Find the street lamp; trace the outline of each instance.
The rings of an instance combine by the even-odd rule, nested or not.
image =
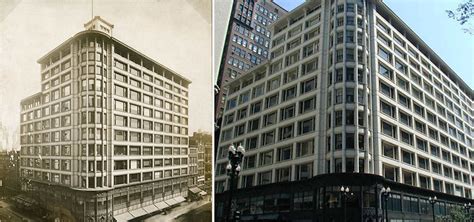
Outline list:
[[[464,207],[464,208],[466,212],[468,221],[471,221],[471,216],[470,212],[471,204],[470,201],[467,205],[465,202]]]
[[[429,202],[432,206],[432,211],[433,221],[435,221],[435,213],[434,206],[437,201],[437,197],[435,196],[433,197],[429,197]]]
[[[346,207],[347,197],[350,195],[353,195],[353,193],[351,193],[349,194],[350,190],[349,187],[347,187],[341,186],[340,190],[343,201],[344,215],[344,222],[346,221]]]
[[[235,188],[235,182],[241,170],[241,166],[240,165],[242,162],[245,151],[244,147],[240,144],[236,149],[234,145],[230,145],[229,148],[228,153],[228,157],[229,163],[226,168],[229,179],[230,186],[229,187],[229,197],[227,211],[228,209],[228,221],[232,221],[232,195]]]
[[[389,187],[386,188],[384,187],[383,186],[381,192],[384,203],[383,207],[384,209],[383,213],[385,214],[385,221],[388,222],[388,207],[387,203],[391,190],[391,188]]]

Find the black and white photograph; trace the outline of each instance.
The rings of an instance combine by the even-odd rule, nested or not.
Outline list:
[[[142,1],[120,0],[78,0],[70,1],[48,0],[1,1],[0,28],[0,127],[1,150],[0,167],[0,221],[88,221],[211,221],[212,210],[211,155],[212,138],[211,7],[211,0]]]

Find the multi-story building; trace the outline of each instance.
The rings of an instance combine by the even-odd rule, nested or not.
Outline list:
[[[113,26],[98,16],[84,25],[86,30],[76,34],[42,57],[37,61],[41,66],[41,91],[21,101],[21,176],[25,183],[24,189],[31,192],[39,202],[53,212],[53,217],[77,221],[124,221],[157,211],[185,200],[188,190],[188,88],[190,81],[113,37]]]
[[[271,32],[268,27],[276,20],[285,14],[286,10],[281,7],[272,0],[265,1],[249,0],[237,0],[233,2],[230,15],[231,17],[229,21],[221,60],[218,72],[216,85],[218,89],[215,94],[215,120],[218,127],[220,123],[227,91],[225,84],[248,70],[254,66],[266,61],[269,56],[269,51]],[[217,127],[216,134],[219,134],[219,130]]]
[[[212,164],[213,157],[212,159],[213,154],[212,145],[212,135],[208,134],[207,140],[205,141],[204,146],[204,180],[205,178],[204,184],[206,185],[205,188],[210,193],[212,190]]]
[[[341,186],[350,186],[352,201],[347,215],[365,221],[370,218],[378,221],[382,215],[380,197],[382,186],[392,186],[388,208],[392,219],[431,219],[428,197],[438,196],[435,213],[440,215],[449,213],[453,206],[466,203],[473,198],[474,163],[474,91],[392,11],[382,1],[362,0],[314,0],[307,1],[272,24],[271,59],[229,82],[216,163],[215,190],[219,194],[229,187],[226,172],[228,146],[241,144],[247,149],[238,181],[239,192],[234,192],[238,208],[245,218],[315,218],[322,221],[342,221],[342,201]],[[225,203],[230,194],[226,192],[216,196],[217,220],[226,215]],[[281,201],[281,205],[272,205]]]
[[[189,166],[190,170],[189,174],[190,174],[188,186],[193,187],[197,186],[198,182],[198,175],[199,177],[198,170],[198,149],[197,147],[190,144],[189,149]]]
[[[212,137],[210,133],[200,132],[194,132],[192,136],[189,139],[190,158],[190,162],[191,166],[195,169],[193,177],[193,183],[194,187],[190,188],[191,193],[193,193],[193,197],[197,199],[201,199],[201,197],[210,193],[212,184],[211,183],[212,178],[210,177],[212,170],[210,169],[212,160],[210,155],[212,144]],[[190,184],[191,187],[191,181]]]
[[[19,151],[11,150],[9,151],[0,151],[0,196],[12,196],[20,192],[19,164]]]
[[[211,134],[203,132],[194,132],[192,137],[191,135],[189,140],[189,144],[190,148],[196,148],[197,154],[197,170],[198,174],[197,181],[198,185],[204,185],[206,181],[210,182],[208,181],[212,178],[205,174],[212,172],[206,170],[206,166],[209,169],[211,162],[210,155],[212,154],[210,150],[212,143],[212,138]]]

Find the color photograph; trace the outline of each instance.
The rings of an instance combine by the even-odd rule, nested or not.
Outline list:
[[[215,112],[214,147],[215,156],[214,187],[215,194],[214,221],[296,221],[300,222],[321,221],[327,222],[424,221],[473,221],[474,145],[474,91],[474,39],[472,30],[473,0],[432,1],[414,0],[236,0],[227,2],[215,1],[220,11],[214,10],[215,14],[228,16],[215,22],[214,65]]]

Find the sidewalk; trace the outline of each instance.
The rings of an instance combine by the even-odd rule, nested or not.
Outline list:
[[[175,221],[175,219],[181,215],[186,213],[192,210],[200,207],[206,204],[210,203],[210,201],[208,200],[202,200],[198,201],[189,203],[188,202],[184,202],[178,207],[168,210],[166,215],[159,214],[151,217],[144,220],[146,222],[153,222],[157,221],[164,222],[170,222]]]

